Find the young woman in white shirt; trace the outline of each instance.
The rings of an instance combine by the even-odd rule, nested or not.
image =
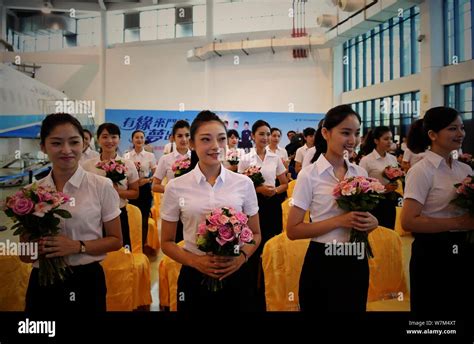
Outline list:
[[[401,218],[403,228],[414,235],[410,265],[410,291],[411,311],[429,314],[435,312],[471,312],[474,308],[474,285],[472,275],[474,263],[474,245],[467,243],[467,231],[474,231],[474,217],[469,215],[465,209],[461,209],[449,202],[457,196],[453,184],[459,183],[468,175],[473,175],[472,168],[452,158],[452,152],[460,148],[466,134],[461,116],[455,109],[444,107],[436,107],[427,111],[423,119],[423,124],[418,131],[411,131],[408,137],[408,148],[416,153],[425,151],[425,157],[407,172],[403,209]]]
[[[166,188],[161,210],[162,226],[162,248],[164,253],[183,265],[180,272],[177,291],[178,311],[209,312],[223,311],[232,312],[252,309],[254,305],[253,288],[250,283],[247,259],[253,255],[260,242],[260,234],[256,194],[250,179],[225,169],[220,162],[220,154],[226,149],[226,127],[217,115],[209,111],[202,111],[194,120],[191,127],[191,145],[193,152],[194,169],[186,175],[170,181]],[[249,215],[248,224],[253,233],[257,245],[245,245],[240,249],[241,255],[229,257],[207,254],[199,250],[196,244],[197,227],[214,208],[232,207]],[[207,276],[224,280],[223,290],[215,292],[208,291],[206,285],[201,282]],[[184,247],[179,247],[174,241],[179,218],[184,222]]]
[[[152,188],[153,192],[164,193],[165,189],[165,185],[162,184],[163,179],[166,177],[168,183],[176,177],[172,169],[173,164],[179,159],[187,158],[191,158],[191,150],[189,149],[190,129],[189,123],[184,120],[178,120],[174,125],[172,131],[173,142],[175,145],[175,149],[168,154],[164,155],[160,158],[155,172],[153,176],[153,184]],[[175,239],[177,243],[183,240],[183,223],[179,220]]]
[[[122,232],[123,245],[131,251],[132,247],[130,237],[130,232],[127,212],[126,207],[129,199],[137,199],[139,196],[139,178],[137,169],[132,161],[121,158],[117,153],[120,142],[120,130],[118,126],[113,123],[102,123],[97,130],[97,139],[101,149],[100,157],[90,159],[83,164],[84,169],[88,171],[106,177],[106,172],[96,167],[96,164],[101,161],[105,162],[113,159],[123,161],[127,169],[125,173],[126,178],[113,186],[120,198],[120,208],[121,212],[120,216]]]
[[[382,175],[386,166],[398,166],[398,162],[396,157],[388,153],[392,144],[392,133],[389,127],[383,126],[379,126],[369,131],[367,135],[363,149],[366,155],[361,160],[359,165],[367,171],[369,177],[378,179],[384,185],[386,190],[385,194],[385,199],[380,200],[377,206],[371,213],[378,219],[379,225],[383,226],[394,230],[396,214],[396,207],[401,196],[395,192],[399,185],[389,183],[391,182]]]
[[[406,173],[407,171],[417,163],[423,159],[424,155],[424,151],[420,151],[417,153],[411,151],[407,144],[407,147],[403,154],[402,163],[402,167]],[[411,124],[409,130],[408,137],[412,136],[412,141],[417,139],[412,132],[416,134],[423,130],[423,119],[419,119]]]
[[[281,158],[284,165],[287,170],[288,168],[289,161],[288,154],[285,148],[280,147],[279,145],[281,138],[281,130],[278,128],[271,128],[270,132],[271,134],[270,141],[267,147],[268,150],[273,153],[277,154]]]
[[[80,165],[81,164],[88,160],[99,156],[99,153],[91,149],[90,144],[91,141],[93,136],[91,132],[87,129],[83,129],[84,133],[84,146],[81,157],[80,161]]]
[[[238,148],[238,145],[240,137],[237,130],[233,129],[229,129],[227,132],[227,151],[233,151],[237,153],[238,161],[245,155],[245,150],[241,148]],[[237,169],[238,165],[234,164],[235,165],[230,164],[225,158],[223,163],[226,168],[234,172],[237,172]]]
[[[301,171],[304,158],[305,155],[308,150],[315,145],[315,135],[316,131],[313,127],[308,127],[303,130],[303,134],[305,141],[305,145],[301,147],[296,151],[295,160],[295,169],[298,174]]]
[[[286,169],[285,174],[288,174],[288,169],[289,161],[288,154],[285,148],[280,147],[279,145],[281,137],[281,129],[273,127],[270,131],[271,135],[270,138],[270,142],[267,147],[267,151],[268,150],[273,153],[278,155],[281,159]],[[287,191],[279,194],[280,200],[281,204],[287,197]],[[277,178],[274,185],[277,187],[281,184]]]
[[[286,174],[286,169],[279,155],[271,152],[267,148],[270,138],[270,132],[271,128],[269,124],[261,119],[253,123],[251,135],[252,139],[255,143],[255,149],[245,155],[239,163],[238,168],[239,173],[243,173],[248,167],[253,166],[260,167],[264,180],[263,185],[256,187],[259,209],[260,228],[262,236],[261,244],[253,258],[250,262],[252,272],[253,282],[257,289],[257,310],[261,311],[265,311],[265,287],[264,282],[263,269],[261,265],[260,256],[267,241],[274,236],[282,232],[283,228],[282,219],[281,196],[286,192],[288,185]],[[276,180],[278,180],[280,185],[276,187]]]
[[[368,232],[378,227],[377,219],[368,212],[346,212],[338,207],[333,192],[334,187],[342,180],[354,176],[368,176],[364,169],[348,161],[345,156],[349,156],[356,147],[359,141],[361,118],[349,105],[340,105],[328,111],[325,117],[323,126],[317,131],[315,140],[317,159],[315,163],[302,170],[299,174],[293,195],[293,206],[290,210],[288,221],[287,235],[291,240],[311,238],[302,269],[299,286],[299,298],[301,311],[320,312],[336,311],[361,312],[365,311],[366,307],[369,279],[369,270],[367,256],[362,259],[356,255],[335,256],[326,254],[326,246],[335,242],[348,242],[351,228]],[[304,215],[309,208],[312,223],[304,223]]]
[[[38,181],[38,184],[64,193],[74,199],[74,203],[63,204],[62,208],[70,212],[73,217],[60,220],[61,233],[53,237],[45,237],[39,241],[39,254],[45,254],[46,258],[63,257],[72,270],[63,281],[57,281],[47,286],[39,286],[38,263],[27,256],[21,256],[22,261],[34,263],[30,278],[26,295],[26,312],[32,313],[51,312],[66,313],[99,312],[106,311],[106,286],[104,272],[99,262],[104,259],[107,252],[118,250],[122,244],[119,214],[118,197],[110,181],[87,172],[79,165],[83,146],[83,130],[78,120],[69,114],[60,113],[49,115],[42,121],[40,139],[41,150],[47,154],[52,164],[52,169],[49,175]],[[20,241],[28,241],[27,236],[21,236]]]
[[[262,235],[262,242],[260,252],[263,251],[264,244],[272,237],[282,232],[282,213],[280,197],[279,195],[287,191],[288,183],[285,172],[286,170],[281,160],[280,156],[266,149],[270,139],[270,125],[266,122],[262,120],[257,120],[252,127],[252,139],[255,143],[255,149],[243,157],[239,163],[238,168],[238,173],[243,173],[248,167],[253,166],[260,167],[264,179],[264,183],[256,188],[257,195],[259,206],[260,227]],[[280,185],[275,187],[276,179],[278,179]]]
[[[139,198],[130,201],[130,204],[137,206],[140,210],[142,215],[142,246],[145,247],[148,231],[148,220],[150,215],[150,211],[153,199],[151,188],[151,184],[153,180],[152,174],[154,174],[156,167],[156,159],[153,153],[145,151],[145,133],[140,130],[135,130],[132,135],[133,150],[125,154],[124,158],[133,162],[137,165],[139,162],[139,171],[138,169],[139,178],[138,182],[139,188]]]

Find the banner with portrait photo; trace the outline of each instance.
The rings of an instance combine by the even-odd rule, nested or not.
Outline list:
[[[183,119],[188,121],[190,124],[200,111],[194,110],[187,111],[169,110],[137,110],[115,109],[107,109],[105,113],[105,121],[115,123],[120,127],[121,132],[120,155],[132,149],[131,135],[135,129],[144,131],[146,139],[153,148],[153,151],[158,160],[162,156],[164,147],[169,141],[169,137],[172,132],[173,125],[179,120]],[[285,147],[289,142],[286,135],[287,131],[292,130],[297,132],[301,132],[307,127],[311,127],[316,128],[320,120],[324,117],[324,113],[268,112],[245,112],[223,111],[214,111],[226,123],[227,129],[233,129],[237,130],[240,136],[239,146],[243,148],[251,147],[251,129],[254,122],[261,119],[267,122],[273,127],[279,128],[282,132],[282,136],[280,146]]]

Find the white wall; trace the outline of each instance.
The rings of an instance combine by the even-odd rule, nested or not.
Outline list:
[[[197,110],[208,108],[215,110],[244,111],[266,111],[285,112],[289,111],[289,103],[294,103],[294,112],[325,112],[332,106],[332,63],[329,49],[316,50],[306,59],[293,59],[291,51],[277,52],[274,56],[271,52],[239,57],[239,64],[234,64],[234,56],[215,57],[205,62],[188,62],[185,55],[188,50],[200,45],[195,41],[190,40],[163,44],[122,45],[107,50],[106,75],[106,107],[120,109],[154,109],[175,110],[184,102],[186,110]],[[130,65],[124,65],[125,56],[130,56]]]

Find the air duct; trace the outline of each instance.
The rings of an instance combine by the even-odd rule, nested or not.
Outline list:
[[[339,0],[338,3],[339,9],[346,12],[354,12],[360,10],[365,7],[365,0]]]
[[[337,25],[337,17],[333,15],[324,14],[322,15],[317,17],[317,18],[316,22],[319,27],[330,28],[335,27],[333,26]]]

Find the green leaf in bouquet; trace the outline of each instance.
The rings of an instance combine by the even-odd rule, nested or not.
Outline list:
[[[4,210],[5,214],[9,217],[14,217],[15,215],[12,209],[8,208]]]
[[[62,209],[57,209],[53,211],[55,212],[53,213],[55,213],[61,217],[64,218],[71,218],[72,216],[70,212],[66,210]]]
[[[19,227],[14,231],[13,235],[15,236],[24,234],[25,231],[26,233],[26,231],[25,227],[21,226]]]

